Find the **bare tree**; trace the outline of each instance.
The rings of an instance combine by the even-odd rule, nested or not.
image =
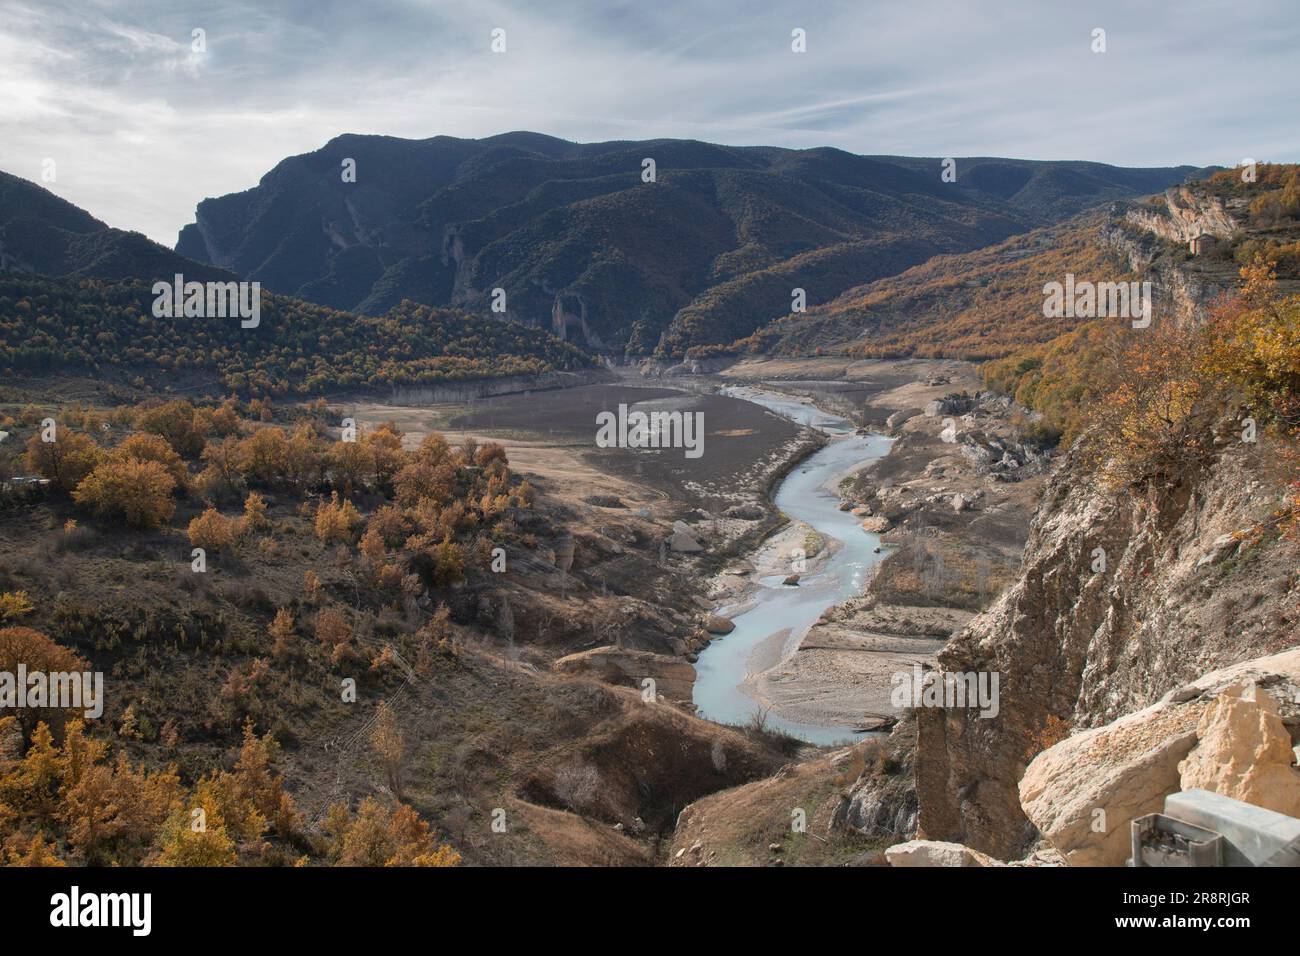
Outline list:
[[[575,813],[580,813],[592,803],[599,789],[600,783],[599,774],[595,767],[584,763],[575,763],[564,767],[556,772],[554,780],[554,791],[558,799]]]

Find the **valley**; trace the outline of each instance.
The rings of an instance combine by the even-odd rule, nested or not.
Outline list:
[[[513,140],[450,165],[402,243],[446,228],[448,295],[403,285],[423,253],[343,292],[340,255],[245,262],[213,231],[232,202],[206,204],[183,246],[266,286],[252,323],[150,310],[154,265],[191,270],[176,252],[144,248],[23,184],[0,183],[27,211],[0,217],[14,231],[43,211],[63,231],[10,249],[0,284],[0,545],[0,651],[103,672],[107,702],[94,730],[46,707],[0,719],[0,849],[7,861],[132,865],[1003,865],[1120,864],[1128,822],[1209,777],[1228,732],[1200,722],[1266,711],[1271,753],[1300,735],[1291,693],[1296,625],[1295,359],[1294,168],[1267,167],[1249,199],[1228,173],[1201,174],[1144,200],[1126,193],[1173,171],[1117,176],[1103,204],[993,198],[972,187],[938,204],[910,161],[662,145],[708,172],[665,169],[664,196],[618,180],[630,146],[572,149]],[[668,287],[653,269],[622,286],[628,301],[584,298],[599,243],[627,215],[666,215],[684,235],[655,240],[681,253]],[[1073,275],[1089,285],[1142,280],[1154,322],[1043,310],[1044,295]],[[514,230],[558,229],[556,215],[586,237],[513,273],[504,317],[486,308],[484,275],[531,248]],[[109,831],[84,829],[77,806],[107,807],[74,756],[92,738],[98,785],[144,795]],[[296,212],[247,223],[250,257],[289,219],[305,230],[323,208],[310,188],[277,196]],[[1270,784],[1210,782],[1268,808],[1288,806],[1284,754],[1263,765]],[[805,201],[840,231],[786,241],[768,230]],[[806,313],[767,312],[796,275],[828,281]],[[915,685],[956,675],[996,700],[921,695]],[[1113,827],[1091,835],[1078,827],[1082,794],[1113,809]],[[750,220],[759,186],[789,190],[771,219]],[[208,837],[180,825],[193,803],[221,821]],[[596,169],[601,182],[566,193],[550,175]],[[31,789],[48,754],[61,776],[50,800]],[[844,213],[872,193],[902,219]],[[395,254],[367,230],[347,259]],[[1213,229],[1220,244],[1194,255],[1182,243]],[[653,285],[649,299],[650,325],[626,308]],[[282,187],[292,161],[258,189]]]

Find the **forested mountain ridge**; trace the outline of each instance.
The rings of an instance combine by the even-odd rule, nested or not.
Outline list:
[[[793,287],[804,288],[809,305],[824,302],[865,281],[894,274],[937,255],[980,248],[1110,199],[1142,195],[1185,180],[1194,167],[1136,170],[1086,163],[959,158],[955,182],[944,182],[941,159],[867,157],[827,148],[731,147],[679,140],[577,144],[534,133],[515,132],[480,140],[343,135],[316,151],[282,160],[251,190],[203,201],[176,244],[180,253],[264,282],[272,290],[368,314],[380,313],[404,298],[488,314],[497,288],[504,292],[505,315],[608,354],[680,356],[693,345],[729,343],[789,311]]]
[[[134,280],[64,279],[0,272],[0,369],[33,374],[64,372],[160,384],[178,375],[195,376],[240,393],[317,395],[332,390],[431,385],[590,367],[591,357],[542,330],[404,301],[381,317],[361,316],[263,292],[260,321],[256,328],[243,328],[238,318],[157,317],[151,312],[155,297],[149,284]]]

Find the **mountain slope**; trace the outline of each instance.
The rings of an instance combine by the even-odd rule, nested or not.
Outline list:
[[[1080,324],[1078,319],[1043,317],[1043,284],[1063,281],[1067,272],[1096,281],[1115,281],[1132,278],[1130,265],[1122,251],[1107,240],[1107,230],[1120,210],[1113,207],[1082,213],[1064,223],[1037,229],[970,252],[936,257],[903,272],[854,287],[829,302],[767,324],[750,338],[721,351],[751,349],[781,355],[840,353],[866,358],[939,357],[979,360],[1002,357],[1028,344],[1046,342]],[[697,349],[702,356],[713,350]]]
[[[137,233],[113,229],[83,210],[28,180],[0,172],[0,269],[72,277],[92,276],[110,279],[146,278],[171,280],[176,273],[201,281],[235,278],[226,271],[185,258]]]
[[[1111,198],[1139,195],[1185,180],[1194,169],[1127,170],[1091,164],[960,159],[957,183],[941,182],[939,160],[863,157],[828,148],[728,147],[683,140],[581,144],[518,131],[480,140],[341,135],[317,151],[283,160],[251,190],[201,202],[194,223],[181,230],[177,252],[264,282],[271,290],[373,315],[405,298],[488,313],[494,288],[504,290],[506,315],[600,351],[681,356],[690,346],[731,342],[790,310],[792,287],[804,288],[809,304],[824,303],[866,279],[893,274],[934,256],[979,248]],[[643,159],[655,160],[655,182],[642,181]],[[346,161],[355,161],[355,182],[343,181]]]

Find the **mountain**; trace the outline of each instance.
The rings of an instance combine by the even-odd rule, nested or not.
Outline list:
[[[362,316],[262,290],[257,324],[245,328],[238,318],[155,316],[153,284],[181,273],[189,280],[234,280],[230,272],[186,258],[139,235],[111,228],[80,208],[23,179],[0,172],[0,369],[7,374],[46,375],[64,373],[149,386],[220,387],[241,392],[306,395],[357,389],[452,387],[471,395],[460,383],[511,380],[519,376],[536,383],[558,380],[556,373],[586,370],[594,364],[590,356],[541,329],[408,301],[397,302],[380,316]]]
[[[0,270],[38,273],[49,276],[158,279],[170,280],[177,272],[200,281],[233,279],[231,273],[208,264],[192,261],[136,233],[113,229],[78,207],[34,183],[0,171]]]
[[[544,327],[593,351],[678,357],[692,346],[731,342],[790,310],[794,288],[803,288],[809,304],[822,303],[865,281],[895,274],[939,254],[969,251],[1061,219],[1099,202],[1149,193],[1189,178],[1193,167],[1135,170],[1088,163],[987,159],[957,160],[957,181],[944,183],[940,160],[860,156],[829,148],[732,147],[682,140],[578,144],[535,133],[513,132],[480,140],[343,135],[313,152],[283,160],[248,191],[203,201],[179,237],[177,252],[263,282],[270,290],[372,315],[404,299],[489,313],[494,289],[505,290],[505,316]],[[654,159],[654,182],[642,181],[645,159]],[[344,182],[349,159],[355,163],[355,181]]]

